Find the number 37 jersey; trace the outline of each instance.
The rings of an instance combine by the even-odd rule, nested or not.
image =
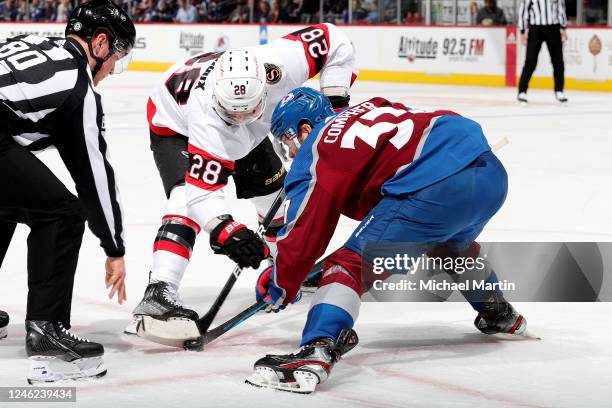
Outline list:
[[[302,281],[328,245],[341,214],[362,221],[385,195],[405,195],[431,185],[463,169],[480,155],[490,150],[481,128],[476,122],[449,111],[428,112],[413,110],[400,103],[392,103],[382,98],[373,98],[331,117],[325,124],[314,129],[302,145],[285,180],[286,200],[285,227],[280,231],[277,241],[278,254],[276,264],[279,279]]]

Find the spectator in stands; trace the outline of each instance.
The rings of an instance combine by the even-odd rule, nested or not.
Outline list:
[[[270,23],[283,23],[288,22],[288,16],[285,10],[281,6],[280,0],[272,0],[271,10],[269,20]]]
[[[160,0],[157,7],[158,9],[158,16],[156,21],[163,22],[173,22],[176,15],[176,11],[174,9],[174,3],[164,0]]]
[[[156,5],[155,6],[154,0],[145,0],[143,12],[142,10],[142,21],[149,22],[158,21],[158,18],[159,10]]]
[[[244,23],[249,22],[249,16],[250,10],[246,0],[238,0],[236,6],[230,14],[229,18],[229,22],[234,23]]]
[[[72,10],[72,8],[69,0],[60,0],[59,4],[58,4],[56,13],[56,17],[55,21],[58,22],[67,22],[69,16]]]
[[[362,5],[361,0],[353,0],[352,4],[353,8],[352,13],[352,23],[361,23],[365,21],[369,13]],[[348,23],[349,21],[348,7],[344,10],[343,17],[344,23]]]
[[[14,2],[14,0],[6,0],[4,4],[0,4],[0,21],[16,21],[18,17],[19,11]]]
[[[30,5],[30,17],[31,21],[42,21],[43,11],[43,7],[40,2],[40,0],[31,0]]]
[[[422,24],[423,22],[423,18],[420,12],[418,3],[414,1],[412,1],[408,6],[408,8],[406,14],[406,21],[405,19],[406,24]]]
[[[281,7],[286,10],[287,14],[287,22],[295,23],[299,22],[299,11],[301,8],[302,0],[288,0]]]
[[[41,12],[39,15],[39,21],[54,21],[56,17],[56,10],[53,3],[53,0],[44,0],[44,2],[41,8],[40,7]]]
[[[191,5],[195,7],[197,11],[197,21],[200,22],[204,22],[208,21],[207,16],[207,1],[191,0]]]
[[[211,0],[207,5],[207,21],[212,22],[219,22],[224,21],[225,17],[223,11],[224,5],[221,0]]]
[[[29,20],[28,15],[28,4],[27,0],[19,0],[19,5],[18,10],[17,21],[25,21]]]
[[[497,7],[496,0],[485,0],[485,5],[479,9],[477,14],[476,21],[477,24],[481,24],[486,26],[497,25],[506,25],[507,21],[504,13],[502,9]]]
[[[267,0],[261,0],[256,4],[258,4],[257,8],[255,12],[254,22],[265,23],[269,23],[270,21],[271,7]]]
[[[365,7],[369,12],[366,18],[366,22],[372,24],[376,24],[380,22],[380,17],[378,11],[378,6],[377,2],[373,0],[370,0],[365,2]]]
[[[306,24],[309,24],[319,20],[318,16],[320,4],[319,0],[301,0],[299,9],[296,11],[299,18],[299,22]]]
[[[175,19],[176,22],[183,23],[193,23],[197,21],[198,16],[198,12],[195,6],[191,4],[189,4],[187,0],[178,0],[178,10]]]

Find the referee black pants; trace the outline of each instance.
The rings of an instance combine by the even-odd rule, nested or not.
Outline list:
[[[519,83],[518,92],[527,92],[529,82],[536,67],[539,54],[543,43],[546,43],[550,56],[553,68],[554,84],[554,90],[562,92],[564,88],[564,66],[563,53],[560,29],[560,25],[546,25],[542,26],[529,26],[527,44],[526,57]]]
[[[28,295],[26,320],[39,320],[60,321],[70,328],[70,318],[73,284],[84,228],[85,214],[78,200],[48,168],[29,151],[15,142],[11,137],[2,135],[0,129],[0,267],[4,258],[17,223],[22,223],[30,226],[30,233],[27,240],[28,250],[27,260],[28,278]],[[14,273],[18,271],[4,271],[4,273]]]

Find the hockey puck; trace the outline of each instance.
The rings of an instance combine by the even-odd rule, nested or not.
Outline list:
[[[198,339],[191,339],[184,341],[183,346],[184,349],[190,351],[202,351],[204,346],[201,338],[196,338]]]

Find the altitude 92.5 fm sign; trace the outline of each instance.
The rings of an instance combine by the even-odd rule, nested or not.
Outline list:
[[[413,36],[406,36],[402,35],[399,40],[398,55],[399,58],[406,58],[409,62],[413,62],[418,59],[435,59],[439,56],[446,57],[450,60],[461,61],[470,61],[477,62],[484,54],[486,42],[486,38],[477,38],[445,37],[441,41],[433,38],[434,37],[424,38]]]
[[[419,27],[408,29],[404,28],[395,32],[394,51],[388,49],[387,54],[392,52],[393,58],[390,69],[408,71],[416,71],[434,73],[504,74],[505,40],[505,31],[496,29],[463,28],[453,27],[444,28],[438,27]],[[390,58],[386,57],[386,61]]]

